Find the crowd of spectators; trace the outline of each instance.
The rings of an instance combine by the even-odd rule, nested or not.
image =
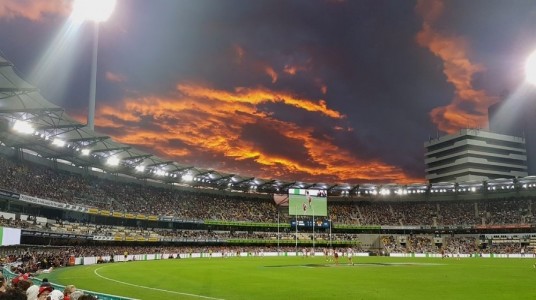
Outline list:
[[[434,243],[434,236],[422,235],[415,236],[411,235],[401,241],[397,240],[396,236],[384,236],[380,237],[383,253],[429,253],[442,254],[446,256],[454,257],[460,254],[472,254],[476,253],[481,254],[519,254],[533,257],[535,252],[533,247],[526,243],[522,243],[518,241],[505,241],[499,240],[489,243],[486,241],[479,242],[476,237],[464,236],[447,236],[440,239],[441,243]]]
[[[16,162],[0,155],[0,189],[16,192],[68,204],[79,205],[123,213],[169,216],[179,220],[201,221],[205,220],[250,222],[287,223],[292,217],[285,213],[268,196],[249,197],[233,194],[224,194],[188,191],[168,188],[161,188],[135,183],[124,183],[55,170],[34,164]],[[435,202],[427,201],[412,201],[409,195],[407,201],[328,201],[328,213],[334,224],[409,226],[418,225],[439,226],[460,225],[486,225],[519,224],[532,222],[533,216],[532,207],[536,207],[536,199],[521,199]]]

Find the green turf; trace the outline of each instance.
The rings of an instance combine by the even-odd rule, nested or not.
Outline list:
[[[399,258],[377,257],[357,258],[355,266],[347,265],[344,258],[338,267],[321,258],[281,257],[242,258],[182,259],[120,263],[74,267],[59,269],[48,275],[51,281],[63,284],[74,284],[79,288],[142,299],[211,299],[206,297],[222,299],[415,299],[536,299],[536,271],[533,267],[534,259],[501,259],[469,258],[460,260],[429,258]],[[180,293],[194,294],[200,296],[188,296]],[[106,278],[98,277],[96,273]]]

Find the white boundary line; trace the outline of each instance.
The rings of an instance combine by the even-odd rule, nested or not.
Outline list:
[[[206,296],[194,294],[180,292],[150,287],[139,285],[138,285],[109,278],[108,278],[97,273],[97,271],[103,268],[104,268],[104,266],[94,270],[94,274],[99,277],[104,279],[126,285],[147,289],[164,292],[169,293],[182,295],[201,298],[207,299],[218,300],[225,300],[225,299]]]

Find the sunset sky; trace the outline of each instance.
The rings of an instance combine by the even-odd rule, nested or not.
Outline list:
[[[241,175],[295,181],[345,183],[403,183],[424,182],[424,142],[431,137],[455,132],[462,128],[487,128],[487,108],[523,83],[525,58],[536,49],[536,1],[473,0],[425,1],[393,0],[280,0],[119,0],[114,13],[107,22],[100,25],[95,126],[96,131],[110,136],[115,140],[179,163]],[[68,0],[1,0],[0,5],[0,53],[14,64],[20,76],[39,88],[47,100],[64,108],[69,115],[85,124],[88,104],[93,27],[91,23],[76,25],[69,19],[72,2]]]

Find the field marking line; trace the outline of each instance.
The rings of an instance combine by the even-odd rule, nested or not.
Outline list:
[[[126,285],[147,289],[164,292],[169,293],[182,295],[201,298],[207,299],[218,300],[226,300],[222,298],[217,298],[206,296],[194,294],[180,292],[167,290],[163,289],[144,286],[121,281],[109,278],[106,277],[97,273],[97,271],[103,268],[104,268],[104,266],[94,270],[94,274],[103,279],[115,282]]]

